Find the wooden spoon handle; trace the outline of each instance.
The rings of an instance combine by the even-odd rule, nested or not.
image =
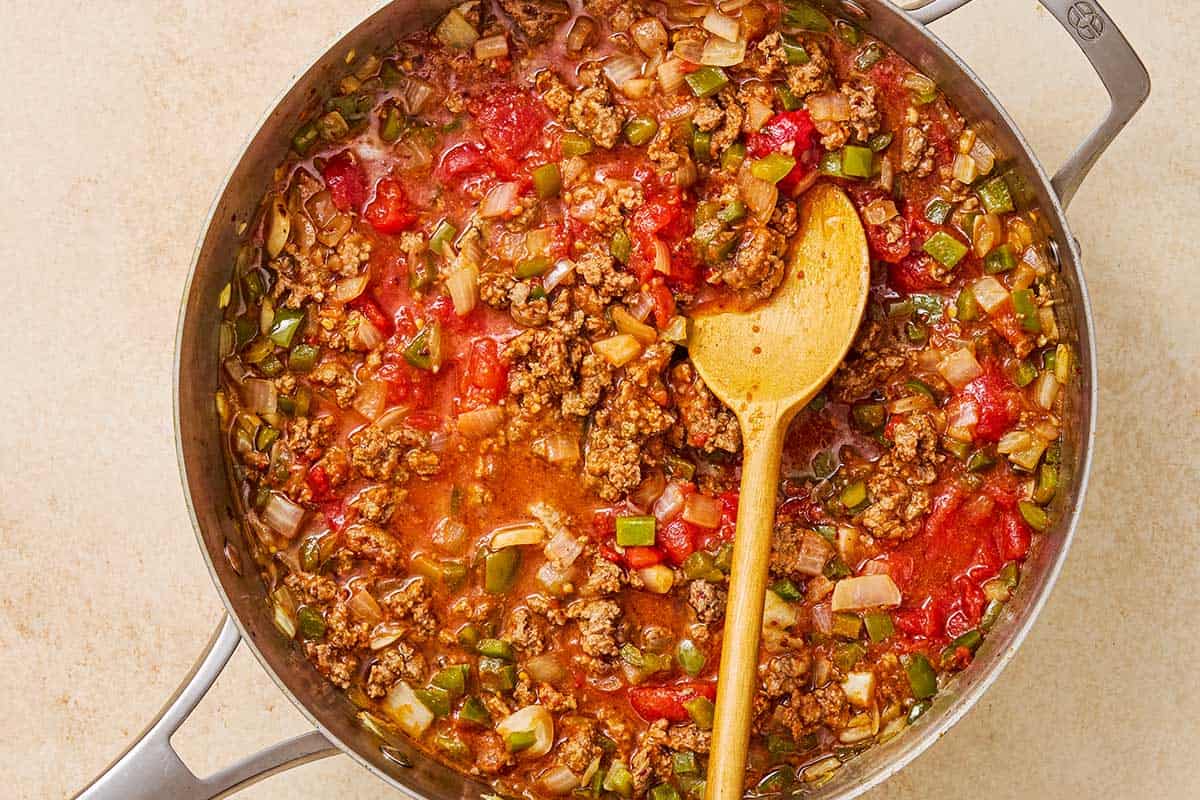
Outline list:
[[[739,800],[743,797],[748,745],[753,713],[753,700],[757,679],[758,652],[761,630],[783,438],[786,431],[786,420],[775,419],[759,425],[743,424],[743,464],[729,593],[726,610],[711,752],[707,780],[707,800]]]

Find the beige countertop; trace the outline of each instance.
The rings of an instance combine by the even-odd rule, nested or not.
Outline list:
[[[295,70],[376,5],[369,0],[293,0],[88,3],[0,2],[4,117],[0,118],[0,229],[5,311],[0,316],[0,467],[0,553],[6,578],[0,585],[1,761],[5,798],[61,798],[82,787],[147,723],[194,661],[222,611],[194,541],[176,471],[171,418],[171,365],[177,306],[194,245],[215,190],[259,116]],[[1086,181],[1068,214],[1083,248],[1099,336],[1101,398],[1094,481],[1075,547],[1045,611],[1012,664],[966,720],[871,798],[1200,797],[1200,693],[1194,666],[1200,659],[1200,526],[1196,506],[1200,347],[1191,316],[1200,300],[1197,80],[1191,75],[1200,43],[1184,1],[1104,0],[1153,73],[1155,89],[1147,105]],[[1105,107],[1100,86],[1064,33],[1032,0],[978,0],[935,27],[1003,100],[1049,168],[1059,164]],[[186,759],[201,774],[306,726],[251,657],[241,651],[176,739]],[[245,798],[392,797],[385,785],[341,756],[277,776],[246,791]]]

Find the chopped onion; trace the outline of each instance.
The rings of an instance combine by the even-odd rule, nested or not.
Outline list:
[[[583,543],[576,537],[565,531],[560,531],[547,541],[543,551],[547,559],[561,567],[567,567],[574,563],[583,551]]]
[[[646,56],[651,57],[665,52],[668,41],[666,29],[658,18],[651,16],[647,16],[637,21],[630,26],[629,33],[638,47]]]
[[[880,172],[878,178],[881,188],[888,192],[892,191],[894,184],[894,166],[890,155],[884,154],[879,159]]]
[[[997,444],[997,451],[1008,456],[1009,461],[1027,471],[1035,470],[1047,445],[1046,440],[1027,431],[1018,430],[1006,433]]]
[[[1027,264],[1020,262],[1012,273],[1009,281],[1010,289],[1015,290],[1024,289],[1032,286],[1036,279],[1036,274],[1032,268]]]
[[[560,764],[551,767],[541,774],[538,780],[540,787],[548,794],[555,796],[567,795],[580,785],[580,778],[573,773],[568,767]]]
[[[574,261],[565,258],[557,261],[552,269],[543,276],[542,281],[543,288],[545,292],[550,293],[569,276],[574,272],[576,265]]]
[[[507,39],[503,33],[477,40],[474,45],[474,55],[477,60],[484,61],[507,56],[509,51]]]
[[[271,492],[262,512],[263,523],[276,532],[288,538],[294,538],[302,523],[307,510],[295,503],[283,494],[276,492]]]
[[[677,35],[673,50],[673,54],[684,61],[694,64],[702,64],[702,57],[705,45],[696,38],[690,37],[678,37]]]
[[[650,92],[653,86],[653,81],[649,78],[634,78],[627,81],[621,85],[620,90],[625,96],[631,99],[640,99],[646,97]]]
[[[565,594],[564,589],[570,578],[571,572],[570,568],[562,567],[548,561],[541,565],[535,576],[538,582],[547,590],[555,594]]]
[[[947,382],[956,388],[961,388],[982,374],[982,369],[970,349],[963,347],[947,356],[939,363],[937,370]]]
[[[1060,344],[1056,346],[1055,369],[1055,375],[1056,379],[1060,385],[1065,385],[1070,381],[1072,370],[1072,350],[1067,344]]]
[[[675,57],[669,57],[658,66],[657,77],[664,94],[669,95],[681,88],[685,79],[685,74],[683,70],[684,61]]]
[[[1040,276],[1046,275],[1050,269],[1048,260],[1040,246],[1036,245],[1031,245],[1025,249],[1022,255],[1022,261],[1032,267],[1036,274]]]
[[[352,404],[354,409],[368,419],[373,421],[380,417],[386,405],[388,386],[384,381],[368,380],[360,385]]]
[[[282,198],[277,196],[272,199],[267,215],[266,246],[269,257],[274,259],[282,252],[287,243],[291,229],[291,222],[287,207]]]
[[[916,411],[928,409],[933,406],[933,401],[928,395],[921,393],[916,393],[888,402],[887,409],[889,413],[894,415],[901,414],[907,414]]]
[[[810,615],[815,629],[819,632],[827,635],[832,633],[832,609],[828,603],[820,603],[812,607]]]
[[[950,438],[965,442],[973,441],[975,428],[978,422],[978,405],[974,402],[969,401],[952,404],[948,418],[946,433]]]
[[[740,37],[740,25],[736,19],[722,14],[715,9],[710,9],[701,22],[702,27],[714,35],[730,42],[736,42]]]
[[[332,294],[332,299],[340,303],[346,303],[358,297],[365,291],[370,279],[370,273],[364,273],[354,277],[341,279],[335,283]]]
[[[643,292],[639,292],[634,299],[628,310],[631,315],[639,322],[644,322],[648,319],[654,308],[654,299],[647,293]]]
[[[560,683],[567,678],[569,674],[559,655],[554,653],[548,653],[531,657],[525,662],[524,667],[534,680],[551,684]]]
[[[509,547],[540,544],[545,540],[545,530],[539,523],[528,521],[504,526],[494,529],[490,538],[490,546],[494,551]]]
[[[1001,243],[1003,236],[1003,229],[998,215],[991,213],[978,215],[975,219],[971,233],[974,253],[977,257],[981,258],[988,254],[995,247]]]
[[[902,598],[900,591],[891,577],[885,574],[876,574],[842,579],[836,583],[832,597],[832,608],[833,612],[862,610],[870,608],[899,606]]]
[[[658,337],[657,331],[652,327],[640,321],[624,308],[620,306],[613,306],[610,310],[612,321],[619,332],[631,335],[641,343],[647,345],[654,343]]]
[[[807,110],[814,121],[844,121],[850,119],[851,113],[849,98],[840,92],[834,91],[811,95],[806,102]]]
[[[757,132],[763,127],[773,114],[772,108],[768,105],[756,98],[752,98],[747,104],[746,109],[746,126],[752,132]]]
[[[857,672],[851,672],[846,675],[841,685],[847,699],[851,704],[861,708],[869,708],[872,704],[876,683],[876,677],[873,671],[861,671]]]
[[[850,720],[848,724],[838,732],[838,741],[843,744],[854,744],[868,739],[874,735],[872,717],[867,714],[860,714]]]
[[[464,50],[470,48],[479,37],[478,33],[458,8],[453,8],[443,19],[436,29],[436,37],[447,47]]]
[[[708,66],[729,67],[740,65],[745,58],[746,46],[746,40],[730,41],[715,36],[709,38],[705,43],[701,52],[701,63]]]
[[[638,487],[630,496],[630,501],[639,509],[651,509],[665,489],[667,484],[666,478],[661,470],[654,469],[649,471]]]
[[[803,537],[794,562],[794,571],[810,577],[821,575],[832,554],[831,546],[821,535],[811,531],[806,531]]]
[[[986,276],[977,280],[971,285],[971,289],[979,305],[989,314],[1009,300],[1009,292],[994,276]]]
[[[1041,332],[1047,341],[1056,341],[1059,337],[1059,332],[1056,319],[1053,308],[1049,306],[1043,306],[1038,309],[1038,315],[1041,328]]]
[[[534,744],[518,753],[518,758],[529,759],[539,758],[549,752],[554,742],[554,729],[553,720],[548,710],[540,705],[531,705],[520,709],[502,720],[496,726],[496,730],[504,739],[515,733],[534,733]]]
[[[402,731],[411,737],[418,738],[430,727],[434,720],[434,715],[420,700],[407,682],[399,681],[393,686],[384,699],[382,705],[383,711],[399,726]]]
[[[422,79],[406,75],[400,87],[399,99],[402,110],[409,116],[419,115],[435,91],[432,84]]]
[[[979,175],[987,175],[993,169],[995,162],[995,157],[990,147],[977,136],[976,137],[969,151],[971,158],[975,161]]]
[[[572,25],[565,41],[566,50],[570,53],[578,53],[588,44],[596,30],[596,22],[588,16],[579,16]]]
[[[478,269],[473,266],[464,266],[446,276],[446,287],[450,294],[456,315],[461,317],[467,315],[475,308],[478,298]]]
[[[681,513],[687,498],[679,484],[675,482],[670,482],[654,504],[652,512],[659,523],[669,522]]]
[[[647,590],[656,594],[667,594],[673,586],[675,577],[672,569],[662,564],[657,564],[639,570],[638,574]]]
[[[600,355],[614,367],[621,367],[634,359],[641,354],[642,346],[634,337],[628,334],[619,334],[599,341],[593,344],[593,350]]]
[[[383,613],[378,603],[368,590],[359,585],[352,592],[346,604],[348,609],[354,618],[372,625],[379,623],[383,618]]]
[[[382,431],[386,431],[403,421],[408,415],[411,409],[407,406],[395,406],[388,409],[373,422],[372,427]]]
[[[671,272],[671,260],[669,247],[666,243],[654,236],[652,240],[655,252],[654,265],[654,270],[659,273],[669,275]]]
[[[965,184],[971,184],[978,176],[978,166],[972,157],[966,154],[958,153],[955,157],[953,164],[953,177],[957,180]]]
[[[609,58],[604,62],[603,71],[614,87],[620,88],[628,81],[640,77],[642,70],[642,63],[627,54],[619,54]]]
[[[744,166],[738,175],[738,185],[742,198],[754,216],[757,221],[764,223],[770,220],[775,208],[778,197],[778,189],[776,185],[770,182],[754,177],[748,166]]]
[[[277,392],[274,381],[256,378],[246,378],[242,384],[242,394],[243,402],[247,410],[256,414],[266,414],[275,413],[277,409]]]
[[[483,218],[493,218],[501,216],[507,213],[516,205],[520,189],[520,184],[516,182],[504,182],[496,185],[489,191],[479,209],[479,216]]]
[[[721,522],[723,508],[721,502],[716,499],[695,491],[687,497],[682,513],[682,519],[691,524],[710,529],[717,528]]]
[[[1039,406],[1049,411],[1053,406],[1059,391],[1059,385],[1053,373],[1049,371],[1045,371],[1039,377],[1034,390],[1034,394],[1035,400]]]
[[[486,407],[461,413],[456,419],[458,431],[465,436],[475,438],[481,438],[489,435],[499,428],[504,422],[504,410],[498,406],[488,406]]]
[[[349,342],[352,349],[370,351],[385,341],[385,337],[369,319],[363,317],[358,320]]]
[[[570,466],[579,462],[580,454],[578,437],[563,433],[547,435],[541,440],[536,449],[543,458],[550,463],[560,466]]]
[[[889,198],[879,198],[866,205],[863,209],[863,216],[869,224],[876,225],[881,225],[899,214],[894,202]]]
[[[378,651],[390,646],[400,639],[409,630],[404,626],[394,622],[382,622],[372,630],[368,644],[372,651]]]

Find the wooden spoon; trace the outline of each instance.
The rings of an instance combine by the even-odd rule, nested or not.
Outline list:
[[[742,800],[761,630],[783,440],[792,417],[822,389],[850,348],[865,307],[869,284],[869,250],[858,214],[842,190],[824,183],[808,191],[802,200],[800,229],[788,252],[787,276],[772,298],[752,310],[714,313],[696,318],[688,346],[691,360],[712,391],[734,412],[740,423],[743,445],[742,477],[707,784],[707,800]]]

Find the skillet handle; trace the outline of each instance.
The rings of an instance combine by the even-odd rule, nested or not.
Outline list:
[[[1147,99],[1151,86],[1150,77],[1143,63],[1116,25],[1096,0],[1038,0],[1067,31],[1087,57],[1100,78],[1110,97],[1110,107],[1105,118],[1078,147],[1054,175],[1051,182],[1063,206],[1069,204],[1083,180],[1102,154]],[[970,0],[934,0],[909,14],[926,25],[966,4]]]
[[[294,766],[334,754],[337,750],[320,731],[314,730],[269,747],[205,778],[197,778],[183,762],[171,745],[170,739],[206,694],[236,649],[241,637],[231,618],[227,614],[214,633],[203,656],[156,718],[131,746],[85,789],[75,796],[75,800],[150,800],[169,797],[173,800],[211,800],[229,795],[267,776]]]

